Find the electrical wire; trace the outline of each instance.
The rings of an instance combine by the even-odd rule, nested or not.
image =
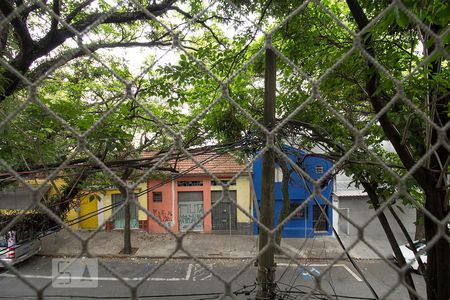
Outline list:
[[[340,236],[330,221],[325,211],[322,206],[319,203],[315,196],[313,198],[316,204],[319,208],[327,220],[327,221],[330,227],[331,226],[334,233],[340,245],[343,249],[346,254],[346,255],[351,263],[355,269],[363,279],[363,280],[370,290],[376,299],[380,299],[379,298],[377,294],[367,279],[348,252],[345,247],[340,237]],[[311,190],[307,184],[305,179],[303,175],[297,171],[295,170],[296,173],[303,179],[304,183],[308,190],[311,196],[313,194]]]
[[[138,197],[152,191],[165,184],[181,177],[185,175],[198,168],[200,164],[203,165],[223,155],[223,153],[213,153],[212,155],[202,161],[170,178],[151,187],[137,194]],[[123,200],[104,207],[102,209],[90,212],[86,214],[70,220],[65,223],[69,226],[73,226],[98,215],[101,213],[108,211],[120,205],[125,201]],[[13,248],[14,250],[25,246],[25,244],[35,239],[40,239],[49,235],[60,231],[63,227],[60,223],[54,226],[49,228],[44,232],[38,234],[25,240],[21,241],[19,245]],[[246,139],[243,139],[237,142],[225,145],[222,150],[228,150],[236,149],[236,146],[242,145]],[[10,249],[7,248],[0,250],[0,255],[4,254],[10,251]],[[65,201],[72,201],[72,199],[69,199]],[[59,205],[60,203],[56,203]]]

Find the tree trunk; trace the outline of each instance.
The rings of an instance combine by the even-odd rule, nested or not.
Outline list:
[[[430,141],[415,146],[404,143],[395,125],[386,112],[377,118],[383,131],[393,146],[400,159],[408,171],[414,169],[413,176],[425,193],[425,207],[437,221],[443,221],[449,212],[446,194],[448,187],[447,163],[449,152],[441,143],[429,158],[430,162],[417,168],[417,158],[413,156],[414,152],[424,155],[421,151],[422,146],[435,146],[439,141],[440,133],[432,126]],[[449,300],[450,267],[449,262],[450,250],[449,243],[444,238],[440,238],[427,253],[428,259],[426,280],[427,284],[427,299]],[[431,113],[432,119],[435,125],[444,127],[449,124],[448,105],[448,86],[438,87],[437,82],[430,82],[435,86],[430,86],[427,91],[432,96],[431,100],[435,103]],[[385,101],[380,96],[380,76],[379,71],[371,60],[367,59],[368,75],[366,83],[367,94],[376,114],[380,113],[385,107]],[[357,0],[345,0],[360,31],[364,30],[369,23],[367,16]],[[425,236],[428,243],[440,234],[448,234],[448,230],[439,230],[434,220],[425,215]],[[442,76],[442,58],[437,57],[424,67],[430,73],[430,78]],[[374,48],[374,41],[369,30],[362,37],[362,44],[366,51],[375,59],[377,58]],[[429,45],[427,51],[431,54],[435,48],[434,37],[428,35],[424,43]],[[435,24],[430,24],[430,29],[438,35],[442,28]],[[446,136],[440,140],[448,139],[449,135],[447,130]],[[414,147],[415,152],[410,151],[408,146]]]
[[[406,266],[406,262],[404,257],[397,242],[396,238],[384,213],[384,210],[378,214],[378,218],[387,237],[389,243],[394,253],[398,263],[400,267]],[[376,191],[375,185],[367,182],[361,182],[368,195],[371,202],[375,209],[379,209],[380,205]],[[412,290],[416,291],[413,279],[412,278],[410,270],[408,270],[405,275],[405,282]],[[408,289],[409,297],[414,300],[418,299],[414,293]]]
[[[130,205],[131,204],[127,203],[124,208],[124,217],[125,221],[124,228],[124,244],[123,253],[126,254],[131,254],[131,229],[130,224],[131,218],[130,209]]]
[[[417,240],[425,239],[425,233],[424,220],[424,216],[423,212],[418,209],[416,209],[416,219],[415,226],[416,228],[415,235],[414,239]]]
[[[449,243],[443,236],[434,244],[432,248],[427,251],[427,266],[426,271],[427,295],[428,299],[448,300],[450,292],[450,278],[449,274],[450,264],[450,250]],[[445,211],[442,206],[449,199],[446,199],[445,190],[435,190],[427,196],[425,208],[429,211],[439,220],[443,220],[445,216]],[[439,235],[438,225],[431,219],[427,216],[425,216],[425,233],[427,242]],[[444,227],[441,232],[445,235],[449,232]]]
[[[290,203],[289,190],[290,172],[286,162],[281,157],[277,157],[277,162],[281,169],[283,175],[281,188],[282,194],[282,206],[277,224],[279,224],[283,221],[289,216],[290,212]],[[276,233],[276,241],[277,245],[281,245],[282,234],[284,229],[284,225],[280,225]]]
[[[123,208],[124,210],[124,230],[123,234],[124,242],[123,254],[131,254],[131,229],[130,224],[131,220],[130,205],[130,201],[134,201],[134,195],[133,193],[129,194],[129,192],[123,187],[119,185],[119,189],[122,195],[123,200],[127,202]],[[124,181],[128,180],[132,173],[132,169],[126,169],[123,174],[121,179]]]
[[[403,223],[400,219],[398,215],[395,211],[391,205],[389,205],[388,208],[394,218],[402,231],[402,232],[407,240],[410,247],[417,259],[419,266],[419,270],[421,274],[425,274],[425,270],[426,270],[422,260],[420,256],[417,256],[417,251],[414,245],[414,243],[409,234],[406,228]]]

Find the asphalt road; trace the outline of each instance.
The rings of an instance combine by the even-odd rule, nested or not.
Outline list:
[[[10,271],[0,270],[0,299],[36,299],[36,293],[32,287],[39,289],[47,285],[43,294],[46,299],[129,299],[131,294],[129,286],[137,286],[137,296],[141,299],[179,299],[183,300],[198,299],[219,299],[225,291],[224,284],[217,276],[229,281],[238,273],[241,274],[232,281],[231,292],[235,293],[237,299],[251,299],[254,294],[254,281],[256,269],[249,261],[237,260],[203,260],[202,262],[209,270],[194,260],[172,260],[160,266],[162,261],[142,259],[101,259],[97,270],[95,263],[91,266],[92,261],[81,260],[69,265],[59,265],[50,258],[37,256],[17,266],[17,269],[24,278],[19,279]],[[339,262],[331,267],[324,261],[310,262],[302,266],[294,265],[284,262],[277,262],[277,289],[290,296],[283,299],[306,299],[326,299],[318,294],[326,292],[334,299],[373,299],[374,297],[362,279],[348,262]],[[398,281],[396,273],[382,261],[365,261],[357,263],[381,299],[407,299],[407,290],[402,287],[395,288],[386,298],[386,294]],[[425,284],[421,276],[413,274],[417,290],[425,299]],[[322,276],[320,283],[322,290],[314,290],[315,280],[313,275]],[[52,264],[54,275],[58,274],[58,268],[62,266],[58,281],[52,280]],[[126,280],[120,281],[117,276]]]

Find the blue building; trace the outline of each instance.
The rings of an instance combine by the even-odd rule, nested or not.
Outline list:
[[[314,196],[306,205],[304,208],[299,211],[285,224],[283,232],[283,237],[313,237],[319,235],[332,235],[332,209],[320,196]],[[312,178],[316,180],[322,177],[332,166],[332,162],[320,156],[312,154],[308,154],[303,151],[290,147],[284,145],[283,150],[290,158],[294,162]],[[291,174],[289,182],[290,210],[292,212],[304,202],[313,192],[313,185],[307,179],[302,176],[288,163]],[[275,171],[275,226],[278,225],[280,212],[282,207],[282,194],[281,189],[282,173],[281,168],[277,165]],[[256,196],[259,206],[261,199],[261,190],[262,158],[260,158],[253,163],[253,179]],[[332,178],[322,186],[321,193],[325,199],[332,203],[333,178]],[[258,227],[255,222],[254,233],[258,234]],[[322,214],[322,209],[326,214],[327,218]],[[256,210],[254,210],[255,218],[257,217]]]

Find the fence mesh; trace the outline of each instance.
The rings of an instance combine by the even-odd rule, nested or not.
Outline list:
[[[134,285],[125,280],[121,274],[100,260],[100,264],[129,289],[131,299],[139,299],[139,288],[178,253],[182,252],[211,273],[225,287],[219,298],[239,298],[232,287],[243,273],[253,268],[262,254],[273,249],[293,265],[303,267],[307,264],[289,249],[276,243],[276,232],[312,203],[325,205],[357,231],[358,238],[329,263],[319,275],[304,268],[314,279],[314,286],[298,297],[313,298],[319,293],[328,300],[337,298],[324,287],[327,274],[359,244],[363,243],[398,274],[398,279],[378,294],[379,299],[386,299],[401,286],[420,299],[425,297],[405,281],[410,265],[399,267],[381,253],[365,235],[367,226],[389,210],[396,201],[406,202],[435,225],[434,236],[427,235],[427,245],[416,257],[435,248],[439,241],[448,242],[448,198],[432,198],[433,191],[444,191],[448,189],[448,81],[448,19],[439,2],[429,6],[396,1],[370,5],[359,12],[357,1],[338,2],[332,1],[279,2],[239,1],[74,1],[5,1],[0,4],[1,56],[0,60],[2,152],[6,155],[0,158],[2,172],[0,185],[26,188],[34,196],[24,211],[40,211],[66,230],[83,245],[79,256],[96,257],[90,251],[89,242],[130,203],[171,236],[177,247]],[[225,277],[183,245],[183,239],[209,218],[216,207],[229,201],[260,230],[269,234],[269,243],[230,277]],[[181,158],[189,161],[223,189],[222,195],[181,233],[137,199],[153,190],[135,191],[152,176],[168,171],[168,164]],[[252,166],[268,152],[302,180],[300,184],[309,189],[309,195],[272,229],[260,223],[259,213],[245,207],[230,194],[230,188],[236,180],[252,171]],[[82,193],[102,180],[114,183],[126,197],[87,238],[74,230],[66,215]],[[342,170],[352,173],[370,196],[379,192],[371,218],[361,225],[323,194],[323,187]],[[263,119],[264,79],[264,57],[267,50],[275,52],[277,63],[277,121],[274,127],[266,126]],[[241,170],[225,181],[198,156],[199,149],[233,153],[246,159]],[[332,160],[332,166],[315,179],[282,144],[290,144],[303,150],[320,149],[320,157]],[[42,298],[52,282],[38,287],[17,268],[0,260],[4,267]],[[1,224],[0,236],[4,236],[30,215],[23,212],[14,215]],[[61,178],[67,183],[57,199],[43,200],[42,195]],[[143,161],[140,151],[152,148],[152,144],[164,147]],[[295,298],[280,285],[277,291],[279,299]],[[136,113],[123,121],[123,111]],[[88,186],[83,183],[89,176],[96,176]],[[148,147],[127,151],[139,143]],[[67,101],[78,101],[79,108],[68,105]],[[423,174],[433,174],[433,180],[427,181]],[[139,170],[132,175],[125,175],[129,169]],[[84,84],[78,90],[73,82]],[[121,127],[132,127],[124,134]],[[320,218],[329,218],[323,210]],[[31,114],[35,119],[23,120]],[[92,109],[90,115],[82,109]],[[329,228],[334,221],[327,219]],[[200,144],[196,138],[205,137]]]

